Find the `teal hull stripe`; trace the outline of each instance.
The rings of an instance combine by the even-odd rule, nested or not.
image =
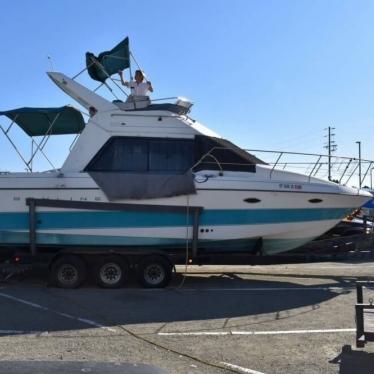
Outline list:
[[[132,237],[120,236],[80,235],[57,234],[50,233],[37,233],[37,245],[48,245],[67,246],[71,245],[90,246],[91,249],[98,248],[105,246],[150,246],[162,249],[172,248],[176,249],[179,248],[184,250],[186,245],[186,239],[168,238]],[[249,253],[254,248],[258,239],[248,238],[246,239],[214,240],[199,240],[199,247],[206,252],[212,251],[224,253],[232,251]],[[283,252],[301,246],[314,238],[291,238],[289,239],[265,239],[263,242],[263,254],[273,254]],[[4,231],[0,231],[0,243],[6,243],[10,245],[29,245],[29,236],[27,232]]]
[[[56,229],[97,228],[112,228],[157,227],[177,227],[186,225],[186,215],[181,213],[131,212],[95,211],[59,211],[57,212],[45,212],[37,213],[37,228],[48,230]],[[216,225],[244,225],[267,224],[313,221],[339,219],[342,218],[351,212],[354,208],[311,208],[309,209],[272,209],[250,210],[207,210],[202,212],[200,223],[203,226]],[[28,213],[0,213],[0,230],[23,230],[28,229],[29,224],[28,217]],[[192,217],[189,222],[192,223]]]

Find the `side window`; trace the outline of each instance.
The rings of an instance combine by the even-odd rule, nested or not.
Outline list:
[[[86,167],[86,171],[110,171],[119,172],[160,173],[173,174],[184,173],[194,165],[194,140],[169,139],[125,138],[113,138],[106,144]]]
[[[183,173],[193,166],[194,160],[194,141],[172,140],[150,140],[149,159],[149,170],[152,172],[160,172]]]
[[[87,170],[94,171],[117,171],[140,172],[145,172],[148,168],[148,145],[146,140],[134,139],[117,138],[111,140],[88,165]]]
[[[209,153],[210,155],[214,156],[214,159],[210,157],[205,157],[193,170],[220,170],[217,161],[223,170],[230,171],[256,172],[256,163],[263,163],[262,161],[238,147],[234,144],[226,140],[202,135],[196,135],[197,151],[197,159],[201,159],[205,155]]]

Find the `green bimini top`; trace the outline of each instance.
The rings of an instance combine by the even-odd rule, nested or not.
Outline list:
[[[52,108],[34,108],[26,107],[0,112],[0,115],[4,115],[19,125],[23,130],[27,134],[31,137],[49,135],[55,135],[78,134],[84,129],[85,123],[82,114],[76,109],[70,106],[62,106],[64,107]]]
[[[118,73],[118,71],[126,69],[130,67],[130,61],[129,40],[127,36],[126,38],[112,49],[113,50],[102,52],[96,57],[93,53],[89,52],[86,53],[86,66],[89,74],[91,78],[100,82],[104,83],[107,78],[114,74]]]

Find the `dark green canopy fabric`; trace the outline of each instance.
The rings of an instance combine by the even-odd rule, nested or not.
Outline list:
[[[91,52],[86,52],[86,66],[89,74],[91,78],[100,82],[104,83],[107,78],[112,75],[116,73],[120,70],[123,70],[130,67],[130,63],[129,40],[127,36],[126,38],[111,50],[100,53],[97,57]]]
[[[64,107],[52,108],[35,108],[25,107],[7,111],[0,112],[0,115],[4,115],[16,123],[30,136],[43,136],[47,134],[55,135],[72,134],[78,134],[84,129],[85,123],[82,114],[76,109],[70,106],[62,106]],[[54,124],[50,130],[52,122]]]

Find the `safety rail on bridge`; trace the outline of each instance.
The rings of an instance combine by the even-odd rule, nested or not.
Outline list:
[[[372,171],[374,168],[374,161],[352,157],[336,156],[321,154],[294,152],[289,152],[277,150],[246,149],[247,152],[262,159],[271,166],[270,178],[276,169],[285,170],[302,174],[308,176],[309,180],[313,177],[329,180],[341,184],[346,185],[350,182],[355,183],[357,187],[366,185],[365,183],[372,188]]]

